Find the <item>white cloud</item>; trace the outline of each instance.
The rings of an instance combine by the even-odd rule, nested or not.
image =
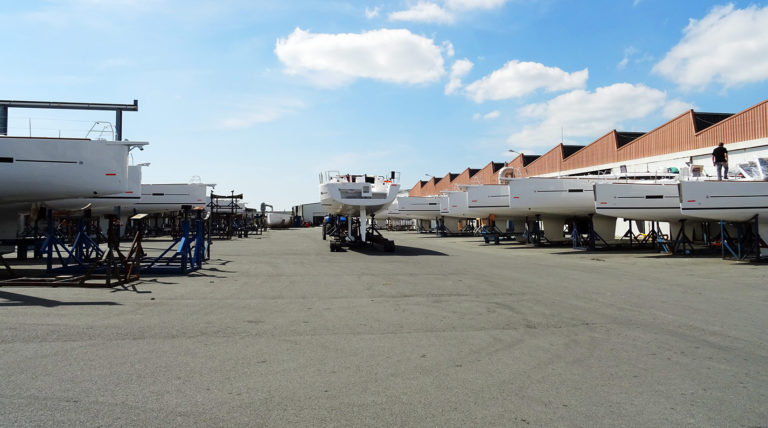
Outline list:
[[[377,6],[372,9],[370,9],[366,7],[365,11],[365,15],[367,19],[371,19],[377,17],[379,14],[379,7]]]
[[[445,87],[445,94],[449,95],[455,92],[462,87],[461,79],[473,69],[473,63],[467,59],[462,59],[454,62],[451,69],[449,82]]]
[[[481,79],[470,84],[466,88],[466,94],[478,104],[487,100],[499,100],[523,96],[539,89],[543,89],[548,92],[574,89],[583,87],[588,77],[588,69],[572,73],[568,73],[556,67],[548,67],[538,63],[514,60],[507,63],[500,69]]]
[[[449,24],[453,23],[455,18],[453,14],[442,8],[438,5],[434,3],[420,1],[415,5],[408,9],[391,13],[388,16],[390,20],[397,21],[422,22]]]
[[[670,100],[664,107],[662,113],[663,117],[667,119],[671,119],[689,110],[697,108],[693,103],[677,100]]]
[[[453,57],[455,54],[455,52],[453,44],[449,41],[444,41],[442,45],[443,50],[445,53],[447,57]]]
[[[490,120],[498,118],[500,116],[500,112],[497,110],[484,114],[476,113],[473,115],[473,119],[476,120],[484,119],[485,120]]]
[[[303,102],[294,100],[266,100],[259,106],[243,106],[236,112],[225,118],[220,121],[221,126],[226,129],[238,129],[247,128],[262,123],[272,122],[303,108],[305,106]]]
[[[321,86],[336,86],[350,82],[357,78],[366,78],[404,84],[416,84],[436,81],[445,74],[444,63],[440,47],[435,44],[434,40],[414,34],[405,29],[395,30],[384,29],[361,33],[315,34],[298,28],[286,38],[281,38],[276,41],[275,53],[285,66],[285,71],[289,74],[306,76]]]
[[[625,69],[631,57],[637,53],[638,53],[638,50],[634,47],[630,46],[630,47],[624,49],[624,56],[622,60],[617,64],[617,69],[621,70]]]
[[[737,86],[768,79],[768,29],[768,6],[761,8],[753,5],[744,9],[734,9],[733,3],[713,8],[702,20],[691,19],[688,26],[683,31],[684,35],[681,41],[668,52],[664,58],[654,66],[653,71],[670,79],[685,89],[703,89],[713,82],[719,83],[726,87]]]
[[[432,1],[419,0],[416,4],[405,10],[393,12],[388,15],[389,19],[395,21],[422,22],[444,24],[453,24],[456,19],[456,13],[477,10],[489,10],[498,8],[504,5],[508,0],[443,0],[444,8]]]
[[[674,115],[682,113],[688,105],[678,100],[668,100],[665,92],[642,85],[635,85],[627,83],[618,83],[605,87],[601,87],[592,92],[584,90],[577,90],[558,96],[547,102],[524,106],[518,112],[521,116],[539,122],[524,127],[509,137],[507,142],[524,149],[550,147],[560,141],[562,129],[567,138],[595,138],[613,129],[620,129],[626,121],[640,119],[654,113],[662,113],[668,117],[670,112],[676,109],[682,109]]]
[[[445,0],[446,7],[456,10],[491,9],[499,8],[505,4],[508,0]]]
[[[630,63],[637,64],[645,63],[649,62],[654,61],[654,57],[647,52],[643,52],[633,46],[630,46],[624,49],[624,55],[621,61],[617,65],[617,70],[622,70],[626,68]]]

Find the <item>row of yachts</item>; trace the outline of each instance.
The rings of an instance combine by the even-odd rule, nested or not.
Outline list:
[[[648,174],[588,176],[506,178],[500,170],[499,184],[463,186],[460,190],[443,192],[439,195],[422,197],[402,196],[396,198],[386,211],[389,218],[429,220],[443,218],[464,219],[493,217],[511,222],[515,229],[525,227],[533,219],[541,222],[543,231],[556,239],[566,221],[576,217],[591,217],[596,231],[603,237],[614,238],[617,219],[668,223],[672,235],[685,220],[707,221],[745,222],[757,220],[762,239],[768,242],[768,180],[768,163],[763,157],[742,168],[740,178],[718,181],[689,176]]]
[[[66,212],[81,212],[88,210],[94,216],[117,215],[125,225],[128,217],[138,212],[150,214],[177,211],[184,205],[192,207],[205,207],[208,202],[207,190],[209,186],[198,179],[187,183],[153,184],[142,183],[142,168],[149,164],[130,165],[131,150],[143,150],[147,142],[76,138],[48,138],[0,136],[0,198],[0,254],[12,252],[14,248],[14,241],[23,230],[25,222],[35,219],[42,208]]]
[[[362,175],[334,175],[323,181],[320,190],[323,205],[329,214],[366,218],[366,217],[436,221],[446,224],[460,225],[463,219],[491,219],[497,224],[507,224],[508,230],[525,231],[535,222],[537,230],[552,242],[564,240],[567,227],[574,219],[588,218],[595,233],[608,241],[621,239],[619,231],[628,219],[644,227],[649,223],[663,226],[672,237],[701,222],[750,223],[755,226],[762,240],[768,243],[768,160],[761,157],[738,165],[738,172],[727,179],[718,181],[705,176],[696,176],[671,169],[664,173],[636,173],[543,177],[510,177],[505,167],[498,172],[498,184],[459,185],[457,189],[430,196],[409,196],[399,191],[399,185],[386,177]]]

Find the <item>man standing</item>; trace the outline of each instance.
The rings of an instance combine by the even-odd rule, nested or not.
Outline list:
[[[712,157],[713,163],[716,167],[718,180],[727,179],[728,169],[728,150],[724,147],[724,143],[720,142],[718,146],[713,150]]]

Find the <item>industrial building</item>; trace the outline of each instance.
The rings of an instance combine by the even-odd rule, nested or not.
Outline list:
[[[506,163],[491,162],[479,169],[468,168],[460,173],[449,173],[444,176],[419,181],[410,189],[409,196],[432,196],[444,191],[458,190],[461,185],[498,184],[498,171],[504,167],[510,167],[514,177],[578,175],[611,172],[650,172],[661,171],[672,161],[685,160],[687,164],[704,166],[704,175],[714,175],[710,158],[712,150],[720,141],[725,143],[732,157],[736,157],[768,149],[768,99],[735,114],[725,113],[705,113],[689,110],[647,133],[612,130],[586,146],[567,145],[560,143],[542,155],[530,155],[519,153],[517,157]]]

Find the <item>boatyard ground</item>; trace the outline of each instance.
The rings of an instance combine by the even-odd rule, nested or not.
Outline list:
[[[649,252],[581,252],[563,248],[532,248],[521,244],[485,245],[480,238],[443,238],[406,232],[384,233],[399,246],[395,253],[347,251],[333,254],[317,229],[290,229],[243,239],[213,242],[213,261],[189,276],[145,278],[132,290],[0,287],[0,425],[93,426],[309,426],[768,426],[768,266],[720,260],[716,257],[678,257]]]

